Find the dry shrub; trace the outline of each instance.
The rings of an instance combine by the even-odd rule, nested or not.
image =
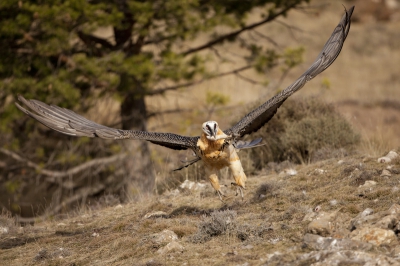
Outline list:
[[[233,232],[237,227],[236,218],[237,214],[236,211],[228,210],[223,211],[216,211],[212,212],[210,216],[203,216],[202,220],[198,226],[198,230],[197,234],[192,237],[191,240],[194,243],[203,243],[211,239],[211,237],[228,234]]]
[[[259,186],[257,189],[255,194],[253,198],[253,202],[260,202],[272,197],[274,197],[278,195],[280,187],[282,187],[275,181],[267,181]]]
[[[297,163],[303,163],[313,161],[319,159],[326,159],[332,156],[335,157],[345,154],[347,150],[351,151],[360,140],[360,136],[354,132],[350,124],[336,110],[333,105],[328,104],[315,97],[301,100],[289,100],[282,105],[275,116],[270,120],[268,124],[252,135],[252,138],[261,137],[266,145],[253,149],[251,158],[258,169],[263,168],[271,161],[280,162],[287,160]]]

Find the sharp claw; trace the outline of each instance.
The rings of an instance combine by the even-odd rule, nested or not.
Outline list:
[[[226,204],[224,200],[223,201],[222,197],[226,197],[227,196],[223,194],[222,191],[218,190],[217,189],[217,193],[218,195],[220,200],[225,204]]]
[[[243,191],[244,188],[243,188],[237,184],[233,182],[230,184],[233,185],[237,186],[236,193],[235,197],[236,195],[237,197],[239,193],[239,191],[242,199],[243,200],[244,200],[244,196]]]

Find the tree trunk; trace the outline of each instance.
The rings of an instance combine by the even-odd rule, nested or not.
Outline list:
[[[127,173],[129,173],[129,177],[127,177],[128,185],[128,193],[134,196],[150,194],[155,190],[155,170],[151,158],[151,154],[148,146],[148,142],[144,141],[126,141],[126,147],[131,154],[126,161]],[[125,95],[125,98],[121,105],[122,128],[128,130],[136,130],[147,131],[147,111],[145,101],[145,90],[139,82],[125,74],[122,74],[120,84],[118,89]]]

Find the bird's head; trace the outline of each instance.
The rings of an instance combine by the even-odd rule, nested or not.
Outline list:
[[[203,122],[202,127],[203,131],[206,135],[208,139],[212,140],[213,138],[215,141],[219,128],[218,123],[215,121],[208,121],[204,123]]]

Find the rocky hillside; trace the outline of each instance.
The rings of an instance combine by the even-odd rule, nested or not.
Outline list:
[[[327,160],[309,165],[291,167],[284,164],[271,166],[269,170],[248,178],[245,201],[234,195],[234,190],[226,186],[229,197],[223,205],[207,183],[184,182],[179,189],[169,191],[161,195],[124,205],[117,205],[97,210],[88,210],[84,208],[78,213],[62,219],[49,217],[32,225],[17,226],[13,220],[4,213],[0,219],[0,260],[2,265],[400,265],[400,247],[398,237],[400,230],[400,161],[394,151],[380,159],[359,155]],[[227,185],[232,180],[223,180]]]

